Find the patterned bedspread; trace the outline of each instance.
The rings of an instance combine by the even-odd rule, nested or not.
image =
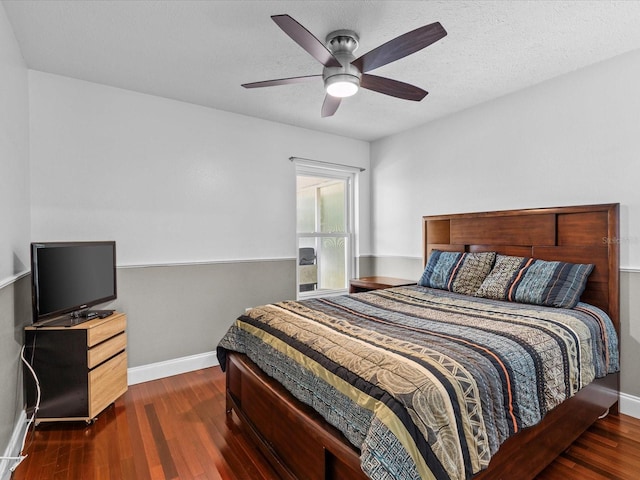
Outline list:
[[[598,308],[581,303],[569,310],[488,300],[419,287],[402,287],[353,295],[274,304],[252,309],[236,321],[218,346],[219,363],[224,366],[227,349],[247,354],[264,372],[276,379],[303,402],[310,405],[341,431],[361,452],[362,469],[372,479],[467,479],[485,467],[502,442],[522,428],[536,424],[551,409],[595,379],[618,370],[618,340],[610,319]]]

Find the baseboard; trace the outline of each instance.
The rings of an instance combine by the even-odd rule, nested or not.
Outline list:
[[[167,377],[196,370],[219,365],[215,351],[212,351],[203,353],[150,364],[137,367],[128,368],[128,384],[131,385]]]
[[[626,394],[621,392],[619,396],[619,409],[621,413],[640,419],[640,398],[632,395]]]
[[[27,417],[25,411],[21,411],[15,426],[8,445],[2,457],[19,457],[22,445],[22,439],[24,438],[25,430],[28,425]],[[9,480],[11,476],[11,468],[18,462],[15,460],[10,460],[4,459],[0,461],[0,480]]]

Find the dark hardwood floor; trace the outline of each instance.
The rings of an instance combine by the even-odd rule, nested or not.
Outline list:
[[[88,426],[83,423],[42,423],[28,438],[26,452],[28,456],[12,475],[13,480],[81,479],[86,480],[116,479],[121,480],[167,479],[196,480],[212,479],[239,480],[277,479],[276,475],[260,454],[245,438],[234,415],[229,423],[225,414],[224,377],[219,366],[132,386],[127,393],[101,414],[93,425]],[[537,478],[541,480],[609,480],[616,479],[635,480],[640,477],[640,420],[624,415],[611,415],[594,425]]]

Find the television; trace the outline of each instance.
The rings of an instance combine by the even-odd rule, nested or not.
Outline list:
[[[100,316],[106,316],[113,311],[92,311],[88,308],[117,298],[116,279],[116,248],[115,241],[90,241],[88,242],[35,242],[31,244],[31,267],[33,318],[33,323],[52,325],[71,325]]]

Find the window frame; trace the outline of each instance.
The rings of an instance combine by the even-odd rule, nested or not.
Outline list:
[[[299,252],[301,238],[333,238],[338,237],[345,238],[346,243],[345,280],[345,289],[318,289],[306,292],[300,292],[300,278],[298,265],[299,261],[299,253],[296,254],[296,297],[300,300],[304,299],[345,294],[349,292],[349,280],[357,275],[356,241],[357,223],[356,213],[357,209],[357,188],[360,169],[352,167],[303,159],[293,159],[295,166],[296,196],[296,252]],[[346,232],[330,233],[318,232],[320,219],[316,218],[315,233],[301,233],[297,231],[298,220],[297,215],[297,180],[298,176],[324,177],[330,179],[341,180],[345,182],[345,224]]]

